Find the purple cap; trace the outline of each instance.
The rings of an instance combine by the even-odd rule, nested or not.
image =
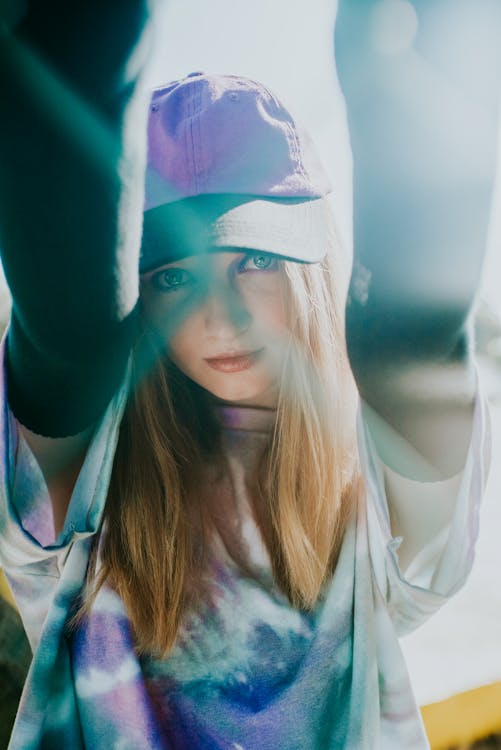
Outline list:
[[[330,191],[329,181],[308,135],[274,95],[262,84],[240,76],[193,74],[157,89],[152,94],[148,125],[148,158],[141,270],[210,248],[229,247],[256,249],[303,262],[317,262],[325,255],[327,244],[324,196]]]

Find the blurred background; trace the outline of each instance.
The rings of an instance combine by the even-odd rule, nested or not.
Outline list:
[[[340,232],[348,252],[351,246],[351,156],[343,102],[333,65],[333,34],[336,0],[255,0],[251,3],[240,0],[173,0],[159,5],[157,24],[157,54],[149,72],[151,87],[196,71],[234,73],[254,77],[274,89],[310,131],[332,178],[332,202]],[[487,259],[476,313],[477,345],[482,381],[491,402],[494,440],[492,470],[481,519],[481,531],[473,573],[466,587],[427,624],[402,642],[412,679],[434,750],[456,747],[499,748],[495,734],[501,731],[501,587],[497,581],[501,563],[501,465],[497,458],[501,453],[501,189],[498,184],[494,198]],[[416,31],[416,19],[412,6],[403,0],[380,0],[378,27],[379,40],[398,64],[398,54],[411,47]],[[8,319],[9,299],[4,283],[0,278],[0,321]],[[385,24],[386,11],[391,22]]]

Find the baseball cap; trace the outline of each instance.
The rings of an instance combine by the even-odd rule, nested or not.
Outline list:
[[[270,90],[259,82],[241,76],[192,73],[186,77],[155,89],[151,99],[148,123],[148,152],[143,233],[140,266],[141,272],[185,256],[220,248],[248,248],[270,253],[300,262],[318,262],[325,255],[327,244],[327,223],[324,197],[330,190],[329,180],[308,134]]]

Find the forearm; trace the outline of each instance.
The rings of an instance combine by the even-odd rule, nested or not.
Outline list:
[[[373,372],[369,393],[369,399],[365,399],[364,416],[369,425],[382,462],[398,473],[413,480],[428,482],[451,477],[463,469],[472,433],[472,423],[477,387],[475,368],[472,364],[443,362],[438,364],[430,363],[402,367],[389,365],[386,369]]]
[[[397,361],[439,362],[464,353],[467,317],[477,288],[485,250],[496,161],[498,92],[501,75],[499,36],[501,29],[501,8],[482,1],[415,0],[408,3],[351,2],[340,0],[336,31],[336,61],[346,102],[354,165],[354,268],[347,317],[349,353],[356,371]]]
[[[501,8],[487,2],[422,0],[405,3],[352,2],[340,0],[336,31],[336,61],[345,98],[352,146],[354,173],[354,266],[347,309],[347,340],[351,364],[361,394],[390,428],[417,453],[416,474],[428,463],[430,478],[449,475],[461,469],[470,437],[475,385],[469,320],[485,253],[495,172],[498,125],[497,111],[501,66],[500,50]]]
[[[146,58],[141,48],[148,30],[148,14],[145,0],[125,2],[85,3],[39,2],[29,4],[29,12],[13,34],[2,37],[0,49],[0,226],[3,265],[13,298],[13,318],[8,344],[10,403],[19,420],[36,432],[56,436],[78,432],[98,418],[122,376],[134,333],[136,304],[138,292],[138,256],[141,230],[146,108],[139,78]]]

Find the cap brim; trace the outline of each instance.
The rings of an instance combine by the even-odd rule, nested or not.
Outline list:
[[[184,257],[221,248],[238,248],[253,249],[269,253],[298,262],[311,263],[319,262],[325,256],[327,247],[327,223],[325,202],[323,198],[312,199],[284,198],[279,199],[229,195],[204,195],[185,199],[154,208],[145,212],[140,267],[141,273],[150,270],[156,266],[174,261]]]
[[[318,262],[324,257],[326,250],[326,235],[325,206],[322,199],[313,199],[305,201],[275,200],[255,199],[231,208],[214,221],[212,228],[212,244],[218,247],[229,246],[251,248],[270,253],[301,262]]]

